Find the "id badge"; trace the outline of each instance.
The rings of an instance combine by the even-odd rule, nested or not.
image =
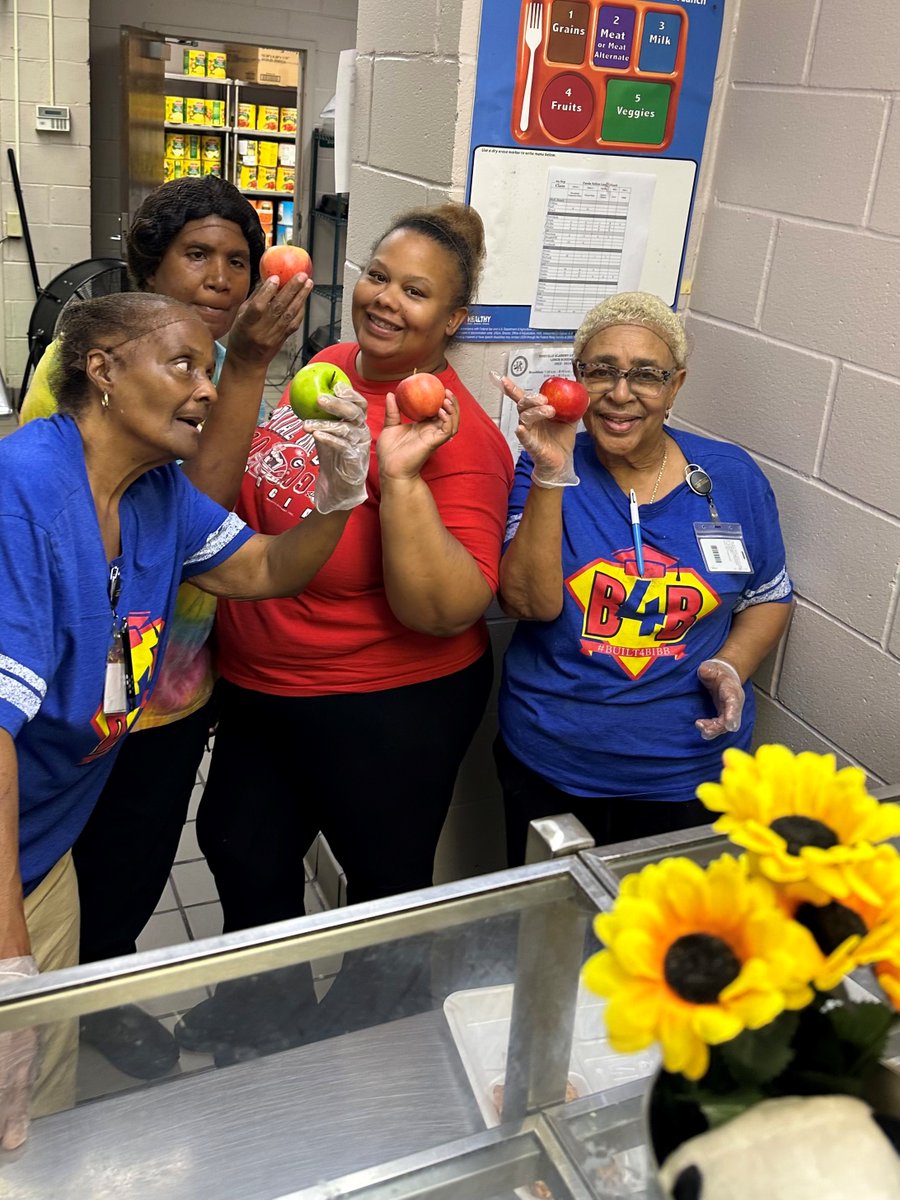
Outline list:
[[[694,522],[695,535],[707,570],[712,573],[750,574],[753,569],[744,543],[741,524],[735,523]]]
[[[103,712],[108,715],[123,715],[129,712],[135,695],[129,636],[127,628],[124,622],[122,628],[114,632],[112,642],[106,658],[103,703]]]

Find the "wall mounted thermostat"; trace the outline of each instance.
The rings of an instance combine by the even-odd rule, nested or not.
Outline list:
[[[36,120],[35,127],[37,131],[58,132],[70,132],[70,109],[68,105],[58,106],[39,104],[36,107]]]

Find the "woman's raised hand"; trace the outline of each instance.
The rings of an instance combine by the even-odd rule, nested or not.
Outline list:
[[[318,398],[319,406],[339,419],[316,419],[303,421],[304,430],[315,437],[319,465],[315,494],[315,508],[322,514],[352,509],[364,501],[367,495],[366,485],[371,449],[371,435],[366,422],[367,400],[346,384],[338,384],[333,396],[323,395]]]
[[[507,377],[491,372],[491,378],[517,406],[519,421],[516,431],[517,438],[534,462],[532,481],[541,488],[576,486],[580,482],[573,466],[576,424],[554,420],[554,409],[540,393],[527,393]]]
[[[293,277],[280,287],[275,277],[264,280],[240,308],[228,337],[228,355],[249,362],[269,364],[287,338],[300,327],[308,296],[313,286],[312,280],[302,273]]]
[[[402,423],[400,413],[394,394],[390,392],[386,395],[384,427],[375,445],[381,478],[411,479],[416,477],[432,453],[454,436],[459,427],[460,417],[458,401],[449,390],[445,390],[445,399],[439,412],[432,418],[412,423]]]

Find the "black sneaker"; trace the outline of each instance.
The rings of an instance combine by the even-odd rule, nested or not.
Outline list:
[[[268,1053],[299,1044],[315,1010],[316,1002],[308,965],[266,973],[220,984],[213,996],[186,1012],[175,1026],[174,1036],[183,1049],[228,1059],[230,1050],[237,1050],[241,1056],[253,1057],[255,1053]]]
[[[158,1078],[170,1072],[179,1060],[180,1051],[174,1037],[158,1020],[135,1005],[125,1005],[82,1016],[80,1023],[80,1038],[96,1049],[120,1071],[136,1078],[147,1080]]]

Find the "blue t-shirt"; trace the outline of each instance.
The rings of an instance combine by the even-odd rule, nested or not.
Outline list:
[[[769,484],[748,453],[733,445],[670,429],[684,456],[710,474],[720,521],[740,524],[752,570],[749,575],[707,571],[693,525],[711,520],[707,502],[683,484],[653,504],[640,506],[645,563],[644,578],[636,577],[628,498],[598,461],[590,435],[581,432],[576,439],[574,462],[581,485],[564,490],[562,556],[564,595],[562,613],[551,622],[519,621],[506,655],[499,701],[500,730],[509,748],[526,765],[565,792],[575,795],[690,800],[699,783],[720,776],[722,751],[730,746],[748,747],[755,713],[752,687],[748,682],[741,730],[705,743],[693,721],[716,715],[711,696],[695,675],[700,662],[717,654],[730,632],[733,614],[755,603],[790,601],[791,591],[775,501]],[[508,507],[507,545],[515,533],[531,483],[532,460],[521,455]]]
[[[14,737],[18,761],[20,809],[20,866],[26,895],[77,839],[110,772],[118,745],[150,697],[168,636],[168,625],[180,582],[226,561],[253,533],[241,520],[197,491],[174,463],[146,472],[129,487],[119,503],[122,553],[116,561],[122,585],[116,607],[118,617],[127,619],[136,693],[135,708],[126,716],[107,716],[103,710],[105,664],[112,641],[112,612],[108,591],[110,573],[87,476],[80,433],[72,418],[59,415],[23,426],[0,443],[0,726]]]

